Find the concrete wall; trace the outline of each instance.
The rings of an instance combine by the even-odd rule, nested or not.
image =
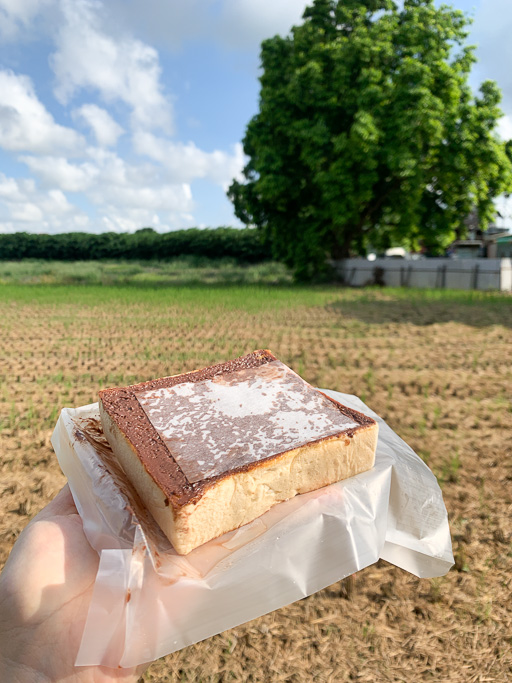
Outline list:
[[[344,284],[352,286],[362,286],[375,283],[376,269],[382,269],[382,282],[388,286],[403,286],[419,288],[471,289],[512,291],[512,259],[464,259],[432,258],[415,260],[395,259],[377,259],[373,261],[360,258],[331,262]]]

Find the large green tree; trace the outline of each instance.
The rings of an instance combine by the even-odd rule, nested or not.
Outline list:
[[[293,28],[289,37],[277,36],[261,43],[262,72],[259,113],[249,122],[243,144],[249,160],[244,170],[245,182],[233,182],[228,192],[240,220],[260,228],[275,257],[293,267],[298,277],[306,280],[323,269],[327,259],[365,253],[368,244],[380,249],[393,244],[424,245],[435,253],[451,241],[471,209],[477,208],[482,227],[494,218],[493,198],[512,187],[512,166],[504,145],[493,132],[501,114],[499,88],[492,82],[484,82],[474,97],[467,79],[475,59],[473,47],[466,46],[468,19],[463,13],[447,6],[436,7],[433,0],[406,0],[401,8],[391,0],[317,0],[305,11],[303,24]]]

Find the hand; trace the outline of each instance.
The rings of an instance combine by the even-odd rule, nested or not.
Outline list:
[[[105,667],[73,667],[80,643],[100,558],[89,544],[83,532],[82,523],[67,485],[29,524],[19,537],[0,576],[0,667],[2,683],[104,683],[112,681],[135,682],[148,665],[130,669],[112,669]]]

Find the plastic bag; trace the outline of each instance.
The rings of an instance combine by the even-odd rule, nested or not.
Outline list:
[[[89,542],[100,553],[100,563],[76,665],[97,665],[129,667],[153,660],[269,612],[307,596],[383,558],[421,578],[445,575],[453,563],[450,534],[445,506],[435,476],[406,443],[356,397],[330,391],[324,391],[338,401],[379,421],[379,438],[374,469],[347,480],[281,503],[248,525],[208,542],[185,556],[177,555],[152,519],[117,464],[101,430],[97,404],[62,411],[51,441],[67,478]]]

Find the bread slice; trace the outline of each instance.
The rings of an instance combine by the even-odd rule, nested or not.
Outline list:
[[[259,350],[235,360],[196,371],[121,388],[100,391],[100,411],[104,432],[117,458],[147,507],[179,554],[186,554],[203,543],[253,520],[276,504],[299,494],[314,490],[370,469],[374,463],[378,427],[375,421],[340,404],[309,385],[267,350]]]

